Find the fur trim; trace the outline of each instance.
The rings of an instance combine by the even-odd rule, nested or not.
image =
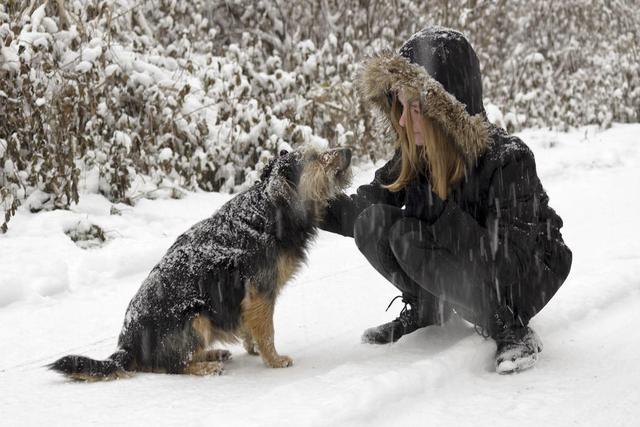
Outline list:
[[[378,108],[383,114],[383,120],[388,127],[392,128],[389,116],[390,110],[387,95],[390,91],[404,90],[410,98],[419,97],[423,115],[438,122],[453,139],[460,148],[468,162],[473,162],[486,151],[490,141],[489,130],[489,123],[482,114],[470,116],[465,109],[465,105],[459,102],[454,96],[447,92],[439,82],[430,76],[423,67],[410,63],[406,58],[387,52],[366,60],[362,65],[357,80],[358,89],[364,102]]]

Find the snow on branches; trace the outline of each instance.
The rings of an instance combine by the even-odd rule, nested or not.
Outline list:
[[[427,24],[449,25],[465,32],[478,52],[484,76],[486,102],[509,130],[532,126],[550,126],[562,129],[592,122],[606,127],[613,121],[638,121],[640,113],[640,71],[637,34],[640,12],[625,0],[605,4],[596,0],[491,2],[480,0],[450,0],[433,4],[423,12],[406,0],[339,1],[227,0],[9,0],[0,6],[0,211],[4,211],[2,230],[19,205],[33,193],[48,199],[42,208],[68,208],[84,192],[100,192],[113,201],[132,203],[142,197],[180,197],[181,189],[236,192],[248,187],[258,176],[264,164],[282,148],[303,143],[353,146],[357,156],[375,159],[387,156],[392,147],[358,99],[351,79],[360,58],[376,51],[398,48],[407,37]]]

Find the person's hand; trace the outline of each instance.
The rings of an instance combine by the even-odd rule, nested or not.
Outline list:
[[[439,196],[432,191],[430,184],[424,177],[420,179],[413,180],[406,188],[405,210],[406,216],[420,219],[431,224],[435,222],[440,217],[446,206],[446,201],[442,200]]]

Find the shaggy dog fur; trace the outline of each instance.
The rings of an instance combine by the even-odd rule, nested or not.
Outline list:
[[[214,342],[233,342],[240,338],[249,354],[259,354],[269,367],[286,367],[292,365],[292,359],[278,354],[274,346],[273,314],[275,302],[280,290],[304,261],[307,248],[316,232],[329,200],[337,196],[349,184],[351,152],[345,148],[321,152],[311,149],[282,154],[264,168],[260,181],[222,206],[213,216],[196,224],[180,236],[150,273],[129,305],[118,343],[119,349],[106,360],[99,361],[80,356],[65,356],[48,366],[52,369],[78,380],[109,379],[124,376],[133,371],[204,375],[222,373],[223,363],[230,355],[227,350],[210,350]]]

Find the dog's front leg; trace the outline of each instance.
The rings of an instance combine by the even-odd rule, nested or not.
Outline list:
[[[248,354],[256,356],[259,355],[257,347],[255,342],[251,333],[246,326],[243,326],[240,334],[241,340],[242,338],[243,345]]]
[[[243,309],[243,320],[244,326],[253,337],[263,360],[268,366],[275,368],[287,367],[292,365],[293,361],[290,357],[279,355],[276,351],[274,343],[274,330],[273,323],[274,301],[262,295],[254,290],[250,290],[242,303]]]

